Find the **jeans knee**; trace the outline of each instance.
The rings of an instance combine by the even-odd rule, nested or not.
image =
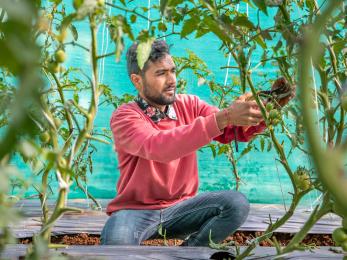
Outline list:
[[[111,228],[110,230],[105,230],[101,237],[101,241],[100,241],[102,245],[139,245],[139,241],[136,238],[134,234],[131,229],[122,227],[123,228],[118,228],[118,229],[115,233],[115,230]]]
[[[249,213],[250,208],[250,204],[248,200],[245,195],[240,192],[236,191],[225,191],[227,192],[223,192],[222,197],[223,195],[223,207],[231,212],[233,216],[237,215],[240,219],[245,220],[247,217]]]
[[[127,225],[127,223],[125,223],[123,219],[116,218],[115,216],[111,216],[106,223],[103,229],[101,234],[100,243],[103,245],[138,245],[139,243],[137,237],[138,239],[138,232],[134,229],[133,225]]]

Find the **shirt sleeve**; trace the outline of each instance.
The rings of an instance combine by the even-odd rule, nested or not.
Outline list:
[[[213,140],[217,141],[224,144],[229,143],[235,140],[243,142],[247,142],[251,140],[255,135],[264,131],[267,126],[263,120],[261,123],[255,126],[235,126],[231,125],[225,128],[222,134],[218,136],[213,138]],[[206,116],[219,111],[218,107],[212,106],[201,100],[197,97],[195,97],[196,106],[198,109],[197,114],[200,116]]]
[[[193,152],[212,141],[212,139],[222,134],[217,125],[215,114],[211,113],[204,116],[202,115],[195,118],[191,124],[184,125],[168,130],[159,130],[153,127],[151,123],[144,119],[140,113],[133,109],[125,107],[120,107],[112,116],[110,123],[114,138],[116,149],[124,151],[135,156],[164,163],[183,157]]]

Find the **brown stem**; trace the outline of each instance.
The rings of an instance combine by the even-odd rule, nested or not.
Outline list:
[[[238,173],[236,162],[236,160],[234,156],[232,144],[230,144],[232,143],[228,144],[228,150],[226,154],[228,159],[232,166],[233,173],[236,181],[236,190],[239,190],[239,185],[241,180]]]

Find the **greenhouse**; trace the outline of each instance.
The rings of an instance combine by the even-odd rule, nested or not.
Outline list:
[[[347,259],[347,75],[347,1],[340,0],[95,0],[0,0],[0,259]]]

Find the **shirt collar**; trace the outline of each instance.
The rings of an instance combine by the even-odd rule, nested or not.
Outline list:
[[[169,119],[177,120],[177,116],[175,111],[172,105],[168,105],[166,111],[167,112],[163,112],[157,108],[148,104],[139,94],[135,99],[135,101],[138,105],[143,111],[146,115],[150,117],[153,122],[157,123],[159,122],[166,117],[171,118]]]

